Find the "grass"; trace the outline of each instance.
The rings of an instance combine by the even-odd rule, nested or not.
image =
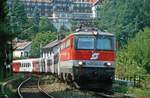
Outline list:
[[[131,87],[123,86],[117,86],[119,87],[115,87],[114,86],[113,91],[121,93],[132,94],[138,97],[146,98],[150,98],[150,89],[142,88]]]
[[[100,97],[89,95],[91,94],[86,93],[86,94],[80,91],[76,91],[72,90],[71,91],[67,90],[69,91],[64,91],[54,92],[50,93],[53,95],[57,98],[98,98]]]
[[[138,88],[129,87],[128,89],[128,93],[134,94],[140,97],[147,97],[148,98],[149,97],[150,98],[150,89],[146,89]]]
[[[15,89],[18,83],[18,80],[16,80],[16,81],[11,84],[12,83],[8,83],[5,87],[4,90],[6,94],[10,96],[10,98],[15,98],[17,97],[13,97],[16,91]],[[4,83],[9,80],[11,80],[18,77],[18,78],[23,78],[23,74],[17,74],[10,76],[5,79],[1,80],[0,83],[0,98],[3,98],[4,95],[2,94],[1,87],[3,84]],[[21,79],[19,79],[19,80],[20,80]]]
[[[20,78],[12,82],[7,84],[5,88],[5,90],[6,94],[10,97],[8,98],[16,98],[17,94],[16,91],[17,93],[17,88],[19,84],[23,81],[23,78]]]

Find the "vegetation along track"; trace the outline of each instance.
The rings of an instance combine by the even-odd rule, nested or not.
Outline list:
[[[30,77],[28,78],[21,83],[18,88],[18,94],[20,98],[54,98],[54,97],[49,95],[43,91],[42,90],[39,85],[39,78],[35,77]]]

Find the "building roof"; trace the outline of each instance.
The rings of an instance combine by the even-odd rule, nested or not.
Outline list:
[[[50,3],[54,0],[31,0],[29,1],[36,2],[41,2]]]
[[[103,0],[95,0],[97,1],[93,3],[93,5],[97,5],[102,3]]]
[[[54,41],[49,43],[45,46],[42,48],[50,48],[57,45],[62,41],[60,40],[56,40]]]
[[[93,5],[100,0],[90,0],[90,1]]]
[[[16,44],[12,47],[16,50],[22,50],[29,46],[30,44],[31,46],[31,41],[27,41],[23,40],[22,41],[16,42]]]
[[[96,2],[100,1],[102,0],[83,0],[85,1],[81,0],[73,0],[74,3],[90,3],[94,5]]]

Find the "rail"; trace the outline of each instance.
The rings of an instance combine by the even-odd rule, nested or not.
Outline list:
[[[56,98],[54,97],[43,90],[40,86],[40,77],[38,80],[38,89],[43,93],[47,95],[47,96],[51,98]]]
[[[30,96],[32,98],[31,95],[32,93],[33,96],[33,98],[36,96],[39,96],[39,98],[43,97],[41,98],[45,97],[43,98],[56,98],[54,97],[51,95],[50,95],[46,92],[40,87],[40,78],[38,77],[36,77],[36,83],[34,79],[34,82],[32,79],[32,82],[30,81],[31,83],[34,83],[34,84],[27,83],[27,86],[25,84],[25,83],[29,81],[30,79],[31,80],[32,77],[30,77],[25,80],[19,85],[17,91],[18,89],[18,94],[20,98],[27,98],[25,97]],[[21,88],[23,92],[25,89],[24,88],[25,86],[25,88],[28,87],[28,86],[32,88],[33,90],[33,92],[31,93],[28,93],[28,95],[21,92]],[[33,93],[35,92],[38,91],[38,93],[36,94]],[[24,85],[24,87],[22,87],[23,85]],[[34,86],[37,85],[36,87]],[[28,88],[28,90],[29,89],[31,88]],[[39,94],[41,95],[38,95]]]
[[[31,77],[28,78],[19,85],[17,89],[18,94],[20,98],[23,98],[23,96],[22,96],[20,91],[21,87],[23,84],[31,79]]]

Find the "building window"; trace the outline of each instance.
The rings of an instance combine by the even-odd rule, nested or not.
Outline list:
[[[24,56],[27,57],[29,56],[29,53],[27,52],[25,52]]]
[[[21,57],[23,57],[23,52],[21,52]]]

